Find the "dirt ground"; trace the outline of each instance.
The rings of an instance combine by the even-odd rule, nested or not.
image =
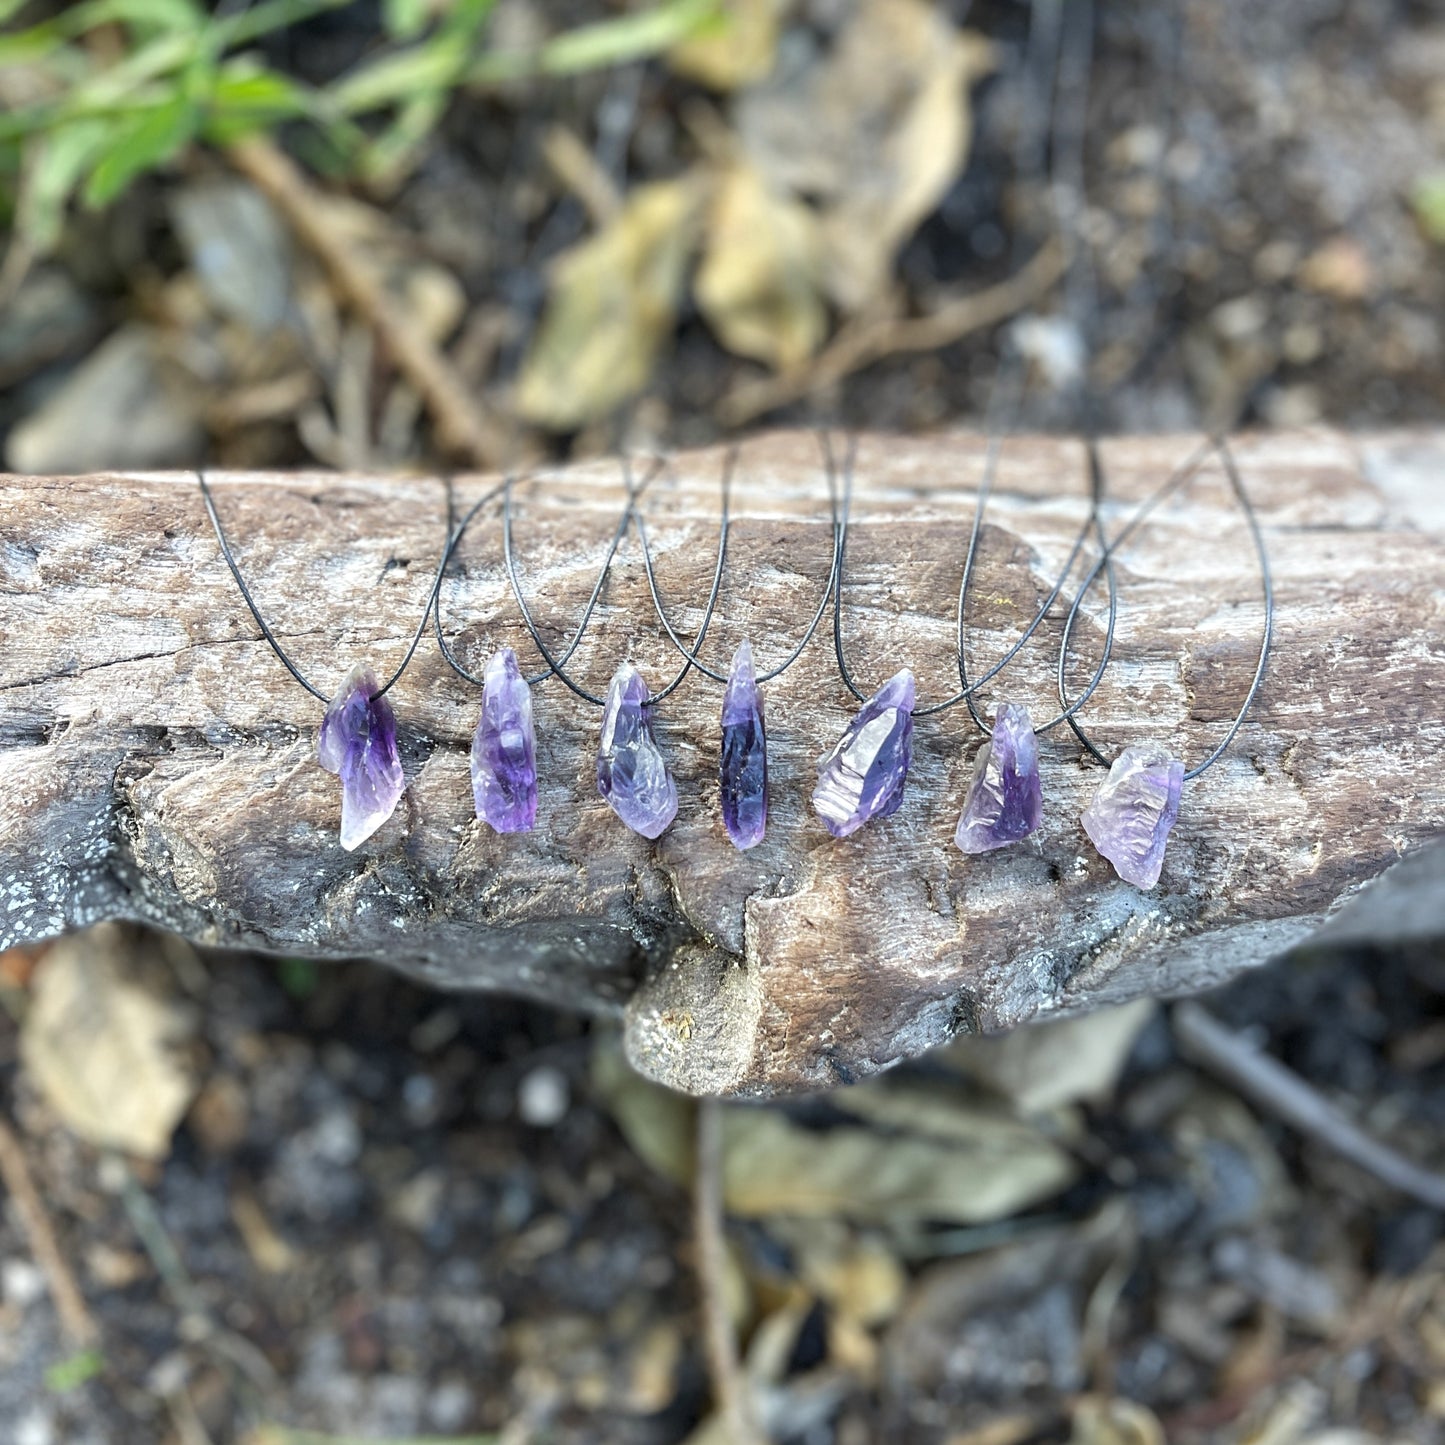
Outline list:
[[[196,1028],[187,1045],[200,1087],[163,1164],[126,1163],[75,1141],[17,1063],[15,1028],[0,1028],[0,1064],[39,1189],[100,1330],[105,1366],[84,1384],[57,1384],[56,1362],[75,1359],[14,1216],[0,1224],[0,1420],[15,1445],[314,1439],[270,1428],[278,1422],[344,1439],[449,1438],[659,1444],[693,1438],[710,1393],[699,1337],[687,1190],[648,1164],[676,1148],[666,1113],[639,1111],[609,1076],[610,1031],[529,1005],[428,993],[367,965],[316,968],[220,956],[164,969]],[[738,1300],[771,1439],[816,1442],[1445,1440],[1445,1221],[1264,1116],[1181,1061],[1163,1012],[1150,1010],[1110,1037],[1041,1031],[1028,1058],[1005,1067],[976,1039],[891,1076],[885,1087],[945,1113],[965,1149],[983,1075],[1007,1103],[1065,1141],[1070,1167],[1034,1202],[987,1223],[955,1224],[868,1212],[868,1179],[857,1179],[858,1218],[762,1214],[736,1220],[731,1237]],[[1247,979],[1210,1003],[1383,1137],[1421,1161],[1437,1160],[1445,1115],[1445,974],[1438,955],[1309,959]],[[1122,1077],[1084,1102],[1066,1085],[1041,1113],[1029,1093],[1082,1050]],[[825,1097],[782,1106],[732,1106],[751,1117],[778,1113],[844,1142],[846,1115]],[[884,1142],[901,1137],[888,1115],[870,1126]]]
[[[778,422],[918,430],[982,425],[1000,352],[1021,352],[1032,379],[1009,427],[1144,430],[1227,424],[1374,427],[1445,422],[1445,221],[1421,205],[1422,186],[1445,173],[1445,12],[1427,0],[1117,0],[1064,27],[1061,76],[1086,65],[1087,89],[1061,92],[1060,144],[1047,164],[1028,159],[1039,132],[1029,36],[1042,6],[986,0],[943,10],[996,45],[995,72],[974,85],[969,159],[891,258],[887,304],[826,305],[826,330],[776,405],[755,406],[776,373],[719,340],[716,313],[681,293],[639,397],[603,418],[556,426],[510,421],[558,256],[598,230],[597,186],[623,197],[686,172],[730,137],[771,135],[744,92],[722,97],[656,62],[455,102],[415,167],[356,230],[431,316],[486,418],[501,418],[499,455],[606,451],[620,439],[687,445]],[[375,967],[206,955],[125,930],[96,946],[161,1002],[175,1037],[146,1104],[179,1120],[151,1159],[81,1142],[20,1043],[50,954],[0,955],[0,1086],[19,1152],[96,1333],[91,1346],[59,1314],[10,1175],[0,1216],[0,1443],[11,1445],[341,1445],[350,1440],[646,1445],[721,1442],[701,1333],[688,1190],[690,1107],[621,1078],[609,1024],[498,999],[430,994]],[[893,1148],[969,1149],[1004,1117],[1025,1130],[992,1218],[925,1219],[875,1201],[860,1163],[852,1201],[825,1215],[791,1213],[785,1167],[729,1187],[729,1301],[767,1438],[804,1445],[945,1445],[1445,1442],[1445,1219],[1301,1137],[1183,1059],[1165,1007],[993,1043],[969,1040],[866,1087],[867,1114],[833,1097],[727,1109],[741,1137],[786,1123],[875,1163]],[[137,185],[103,218],[80,213],[0,321],[0,425],[10,465],[433,465],[446,458],[431,417],[375,345],[328,300],[323,268],[295,246],[274,251],[310,342],[256,327],[275,276],[250,271],[234,314],[210,310],[179,215],[226,171],[202,152]],[[1304,956],[1244,980],[1209,1004],[1379,1137],[1426,1166],[1445,1160],[1445,960],[1419,955]],[[1074,265],[1000,321],[915,353],[897,350],[906,323],[1008,279],[1035,253],[1060,212],[1075,243]],[[316,85],[339,75],[374,41],[380,7],[357,3],[276,39],[275,60]],[[846,0],[793,5],[777,51],[785,82],[825,53],[853,12]],[[879,359],[835,378],[819,363],[839,337],[873,324]],[[121,332],[133,350],[87,391],[76,379]],[[559,179],[557,127],[582,141],[581,181]]]

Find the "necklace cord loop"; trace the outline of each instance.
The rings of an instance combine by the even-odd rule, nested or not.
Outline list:
[[[987,735],[990,731],[972,704],[972,697],[1012,663],[1044,622],[1066,584],[1091,529],[1097,532],[1101,552],[1105,546],[1098,513],[1099,486],[1095,481],[1089,514],[1074,542],[1060,574],[1020,636],[988,670],[970,683],[964,657],[964,621],[967,596],[977,556],[983,512],[991,493],[1002,446],[1001,429],[992,428],[959,591],[955,652],[961,688],[940,702],[913,711],[915,719],[935,715],[967,700],[976,725]],[[845,470],[843,514],[838,536],[835,574],[834,643],[839,671],[845,685],[858,701],[866,701],[868,695],[859,686],[848,667],[842,638],[841,605],[846,544],[851,512],[852,473],[857,451],[856,435],[851,440]],[[1048,731],[1090,698],[1102,680],[1112,647],[1115,598],[1112,567],[1110,571],[1110,624],[1103,657],[1084,694],[1072,704],[1064,703],[1064,712],[1035,731]],[[824,433],[822,442],[830,469],[834,465],[831,442]],[[1003,378],[995,387],[995,401],[1003,393]]]
[[[264,617],[242,575],[221,522],[211,490],[203,471],[196,469],[196,475],[205,507],[224,559],[251,614],[267,643],[294,680],[316,699],[329,706],[332,698],[308,680],[286,652]],[[397,683],[412,661],[435,603],[450,550],[449,545],[444,550],[428,593],[426,607],[399,666],[374,695],[381,698]],[[451,483],[448,477],[444,482],[448,500],[448,526],[450,521]]]
[[[698,656],[723,574],[731,526],[730,489],[740,450],[736,444],[728,450],[723,472],[718,556],[703,626],[690,649],[679,636],[667,614],[658,587],[643,513],[638,509],[635,517],[650,594],[659,620],[674,646],[692,666],[714,681],[727,685],[729,676],[703,663]],[[826,584],[810,622],[798,643],[778,666],[758,674],[754,681],[761,686],[785,673],[801,656],[816,632],[833,594],[837,557],[836,543],[839,520],[836,480],[830,467],[827,472],[833,544],[830,549],[832,562]]]
[[[627,499],[577,629],[560,656],[554,656],[544,640],[523,594],[517,568],[512,532],[514,478],[509,477],[503,485],[503,540],[504,560],[513,594],[533,642],[549,669],[527,680],[531,686],[554,674],[579,698],[599,708],[605,707],[605,700],[582,687],[565,671],[565,665],[579,646],[606,583],[612,564],[632,518],[636,502],[663,468],[662,459],[654,458],[650,469],[640,482],[634,483],[630,467],[625,458],[622,463]]]
[[[1215,434],[1202,443],[1136,510],[1113,541],[1104,546],[1103,554],[1084,580],[1066,618],[1060,648],[1056,679],[1063,715],[1083,748],[1106,769],[1113,764],[1074,716],[1080,703],[1068,703],[1066,673],[1070,639],[1081,607],[1100,570],[1111,568],[1113,557],[1155,509],[1197,475],[1211,454],[1218,454],[1231,489],[1239,503],[1257,555],[1261,575],[1264,618],[1259,656],[1241,707],[1219,744],[1195,767],[1184,772],[1184,781],[1192,781],[1216,763],[1241,729],[1264,679],[1273,634],[1274,600],[1272,574],[1262,530],[1225,436]],[[1105,535],[1100,527],[1101,544]]]

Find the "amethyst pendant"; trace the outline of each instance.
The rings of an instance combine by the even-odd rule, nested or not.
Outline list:
[[[1100,854],[1110,861],[1121,878],[1143,889],[1152,889],[1160,877],[1167,839],[1177,817],[1183,781],[1183,764],[1156,745],[1126,747],[1113,764],[1081,818],[1084,829]]]
[[[966,854],[977,854],[1004,847],[1033,833],[1041,823],[1042,799],[1037,739],[1026,707],[1006,702],[999,707],[990,739],[980,748],[955,836],[956,845]]]
[[[513,649],[504,647],[490,658],[485,669],[482,709],[472,744],[470,770],[477,816],[499,833],[530,831],[534,827],[537,805],[535,746],[530,687],[522,676]]]
[[[323,718],[318,743],[318,762],[326,770],[339,776],[342,784],[341,847],[352,851],[372,835],[391,815],[405,787],[396,741],[396,726],[393,711],[384,697],[377,695],[377,683],[369,668],[359,662],[350,670]]]
[[[767,763],[763,700],[757,684],[750,642],[744,640],[734,653],[724,696],[721,717],[722,740],[720,767],[720,790],[722,815],[728,836],[739,850],[747,850],[763,840],[767,814]]]
[[[819,779],[812,796],[814,807],[828,831],[836,837],[848,837],[872,819],[888,817],[900,806],[911,758],[912,715],[917,689],[911,671],[901,670],[863,704],[832,751],[818,762]]]
[[[597,760],[597,791],[628,827],[651,840],[659,836],[673,820],[678,808],[678,792],[657,744],[647,707],[648,689],[634,665],[625,662],[614,674],[606,696]]]

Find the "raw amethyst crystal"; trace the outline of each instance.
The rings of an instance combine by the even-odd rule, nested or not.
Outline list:
[[[1183,781],[1183,764],[1156,745],[1128,746],[1114,762],[1080,820],[1098,852],[1110,861],[1121,878],[1143,889],[1153,888],[1160,876],[1167,840],[1177,817]]]
[[[722,741],[720,765],[720,790],[723,821],[730,839],[739,850],[747,850],[763,840],[767,814],[767,763],[763,700],[757,684],[750,642],[744,640],[733,655],[721,713]]]
[[[490,658],[485,669],[482,708],[472,745],[470,770],[477,816],[499,833],[529,831],[534,827],[537,805],[535,746],[530,687],[522,676],[513,649],[504,647]]]
[[[813,805],[828,831],[836,837],[848,837],[872,819],[890,816],[900,806],[911,758],[912,715],[916,692],[912,673],[904,668],[863,704],[832,751],[818,762],[819,780],[812,795]]]
[[[646,705],[649,690],[635,667],[625,662],[614,674],[606,697],[597,760],[597,791],[628,827],[650,840],[659,836],[673,820],[678,808],[677,790],[658,747]]]
[[[377,695],[377,683],[370,669],[360,662],[350,670],[323,718],[318,743],[318,761],[324,769],[339,776],[342,785],[341,846],[350,852],[370,837],[391,815],[405,787],[397,746],[395,717],[386,698]]]
[[[1042,800],[1037,741],[1027,708],[1006,702],[999,707],[990,739],[980,748],[956,832],[955,843],[965,854],[977,854],[1004,847],[1033,833],[1040,825]]]

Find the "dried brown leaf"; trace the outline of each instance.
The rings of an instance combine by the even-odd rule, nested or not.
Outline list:
[[[725,1192],[729,1209],[739,1215],[833,1215],[865,1222],[924,1220],[971,1223],[1005,1217],[1060,1191],[1074,1178],[1074,1164],[1062,1149],[1033,1129],[1000,1114],[938,1099],[929,1110],[914,1096],[895,1117],[883,1087],[866,1085],[840,1093],[836,1100],[878,1127],[843,1126],[821,1131],[801,1127],[780,1111],[757,1109],[731,1110],[726,1121]]]
[[[677,73],[715,91],[729,92],[765,79],[773,68],[781,24],[789,5],[787,0],[731,0],[715,23],[675,47],[667,56],[668,65]]]
[[[821,200],[828,291],[848,312],[859,310],[885,287],[897,249],[937,205],[964,165],[971,137],[970,84],[992,68],[992,49],[978,35],[957,29],[942,10],[922,0],[863,0],[829,54],[742,97],[737,106],[738,131],[749,158],[775,182]]]
[[[93,1144],[118,1148],[146,1158],[161,1159],[168,1153],[172,1133],[189,1106],[196,1084],[178,1049],[189,1029],[185,1010],[150,984],[134,977],[128,965],[132,936],[114,924],[62,940],[49,951],[37,973],[21,1039],[23,1062],[51,1106],[68,1127]]]
[[[631,195],[614,221],[561,257],[556,265],[547,312],[522,370],[517,393],[517,409],[528,420],[554,430],[569,430],[602,417],[646,386],[662,343],[674,325],[700,217],[700,190],[692,179],[643,186]]]
[[[816,213],[771,184],[752,165],[740,164],[731,167],[719,184],[710,209],[705,254],[695,282],[696,301],[709,324],[727,349],[786,371],[800,365],[812,355],[827,333],[827,312],[821,292],[823,246]]]
[[[938,1053],[939,1060],[1012,1100],[1023,1113],[1041,1112],[1073,1102],[1103,1103],[1111,1096],[1131,1050],[1141,1031],[1157,1013],[1157,1004],[1147,999],[1073,1018],[1045,1022],[1016,1029],[1002,1036],[965,1036]]]
[[[839,1092],[832,1101],[867,1123],[816,1130],[799,1124],[781,1107],[729,1106],[724,1119],[724,1191],[728,1212],[740,1216],[836,1217],[865,1223],[937,1221],[972,1223],[1002,1218],[1058,1193],[1072,1181],[1076,1169],[1068,1153],[1037,1130],[998,1110],[967,1103],[955,1089],[877,1081]],[[633,1074],[617,1055],[601,1049],[594,1069],[598,1087],[632,1146],[653,1167],[681,1184],[690,1177],[692,1162],[691,1102]]]
[[[1165,1445],[1164,1431],[1157,1417],[1144,1405],[1120,1397],[1083,1396],[1075,1407],[1070,1445]]]

